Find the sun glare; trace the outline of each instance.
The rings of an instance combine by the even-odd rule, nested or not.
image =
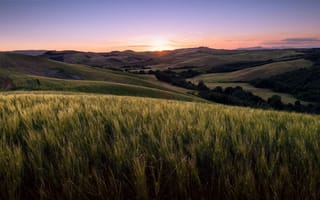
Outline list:
[[[171,50],[175,48],[170,44],[170,42],[168,40],[164,39],[156,39],[152,41],[150,46],[150,50],[155,51]]]

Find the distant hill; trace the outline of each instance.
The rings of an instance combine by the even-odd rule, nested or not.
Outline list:
[[[206,71],[216,67],[228,64],[233,64],[239,62],[260,62],[270,60],[275,60],[299,55],[302,54],[294,50],[261,50],[257,51],[239,50],[225,50],[213,49],[205,47],[200,47],[196,48],[190,48],[156,52],[151,52],[117,51],[106,53],[79,52],[77,51],[48,51],[42,56],[44,57],[58,61],[75,64],[84,64],[98,67],[125,70],[142,70],[140,69],[164,70],[169,68],[174,69],[195,68],[202,71]]]
[[[247,47],[239,48],[236,50],[266,50],[269,48],[258,46],[254,46],[256,47]]]
[[[75,64],[84,64],[97,67],[108,68],[142,68],[145,66],[154,64],[158,63],[154,59],[153,55],[150,53],[144,53],[129,51],[122,51],[124,52],[115,51],[107,53],[95,53],[89,52],[67,51],[48,51],[42,56],[50,59],[63,62]]]
[[[14,50],[16,51],[11,51],[11,53],[23,54],[24,55],[38,56],[43,54],[47,52],[47,50]]]

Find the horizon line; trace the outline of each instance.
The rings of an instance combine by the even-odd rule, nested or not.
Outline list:
[[[24,49],[4,50],[0,50],[0,52],[10,52],[29,51],[46,51],[44,52],[53,51],[58,51],[56,52],[63,51],[73,51],[78,52],[95,53],[99,53],[118,52],[124,52],[129,51],[141,53],[146,52],[163,52],[179,50],[188,49],[196,49],[205,48],[213,50],[220,50],[231,51],[240,50],[238,51],[245,50],[251,51],[264,50],[276,50],[295,49],[316,49],[320,48],[320,46],[316,47],[272,47],[256,46],[250,47],[230,48],[216,48],[205,46],[200,46],[196,47],[192,47],[178,48],[173,49],[155,50],[135,50],[131,49],[117,50],[96,51],[89,50],[71,49],[60,49],[62,50],[56,49]]]

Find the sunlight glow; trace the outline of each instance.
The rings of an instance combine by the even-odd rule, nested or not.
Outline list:
[[[150,46],[150,50],[153,51],[157,51],[170,50],[174,49],[174,48],[167,39],[162,38],[158,38],[153,40],[152,39]]]

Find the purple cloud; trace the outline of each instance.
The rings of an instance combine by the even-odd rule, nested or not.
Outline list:
[[[318,38],[307,37],[303,38],[287,38],[282,40],[274,41],[268,41],[263,43],[263,45],[274,47],[319,47],[320,45],[320,39]]]

